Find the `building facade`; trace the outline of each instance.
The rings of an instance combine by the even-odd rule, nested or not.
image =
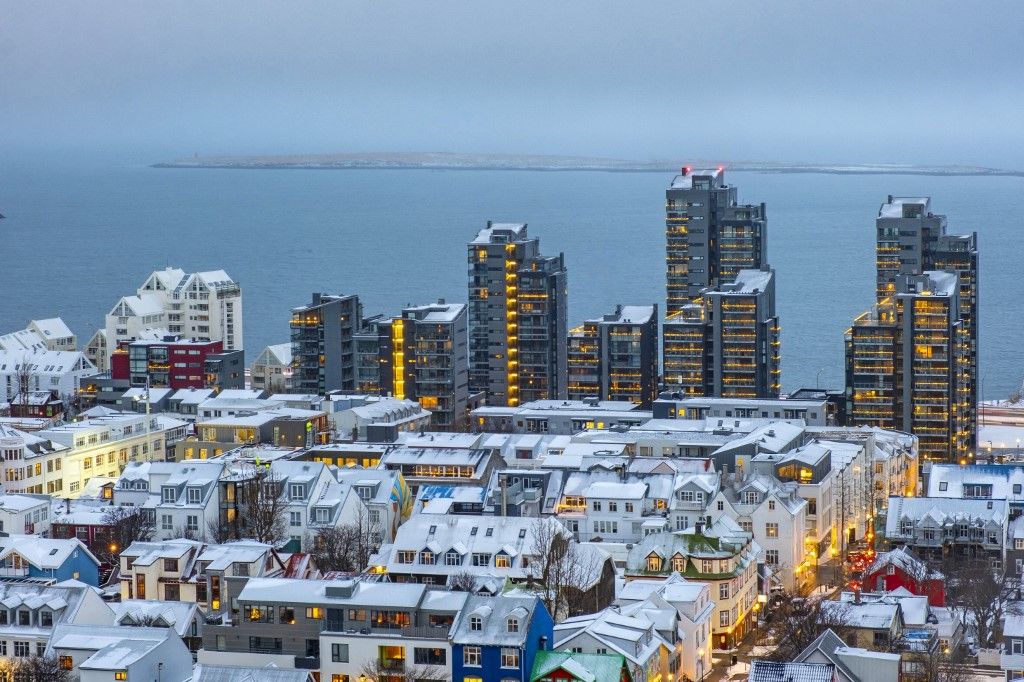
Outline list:
[[[737,201],[737,187],[726,185],[722,166],[712,170],[699,170],[685,167],[666,191],[667,285],[667,313],[671,315],[679,311],[688,303],[698,302],[705,290],[733,280],[740,270],[761,268],[767,261],[767,230],[765,205],[739,205]]]
[[[698,302],[684,304],[676,313],[664,321],[664,349],[665,387],[686,397],[710,396],[732,398],[778,398],[780,390],[780,326],[775,310],[775,272],[765,267],[759,270],[747,269],[739,271],[733,281],[705,291]]]
[[[659,375],[658,362],[658,322],[657,305],[643,306],[624,306],[618,305],[614,313],[586,321],[569,332],[567,353],[568,359],[568,398],[575,401],[596,398],[601,400],[628,401],[649,408],[656,396]]]
[[[310,304],[292,309],[291,330],[291,343],[293,372],[291,390],[297,393],[308,393],[323,395],[330,391],[338,390],[351,392],[355,391],[355,334],[361,329],[362,307],[356,295],[335,296],[314,292]]]
[[[408,307],[397,317],[372,320],[356,337],[358,391],[418,401],[423,408],[431,411],[431,429],[444,431],[464,430],[468,422],[469,379],[468,374],[468,333],[466,304],[448,304],[441,300],[436,304]]]
[[[527,237],[527,224],[489,223],[468,245],[469,285],[469,386],[471,392],[486,392],[487,404],[515,406],[529,400],[566,398],[567,276],[563,255],[547,258],[540,254],[539,239]]]
[[[955,461],[967,458],[973,452],[972,408],[968,401],[971,391],[968,368],[971,364],[969,332],[960,313],[960,277],[956,271],[928,271],[921,275],[902,275],[896,280],[894,293],[857,318],[846,334],[846,366],[849,419],[853,425],[865,425],[905,431],[918,436],[920,457],[925,460]]]

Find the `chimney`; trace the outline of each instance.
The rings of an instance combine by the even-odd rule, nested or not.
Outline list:
[[[66,497],[65,502],[66,510],[69,515],[71,512],[71,499]]]
[[[861,592],[860,588],[856,588],[854,591],[854,603],[857,604],[861,604]]]

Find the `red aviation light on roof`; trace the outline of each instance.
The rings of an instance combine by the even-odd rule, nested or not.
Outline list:
[[[716,169],[720,172],[724,171],[724,165],[719,165]]]
[[[692,169],[688,166],[687,166],[682,169],[684,175],[690,173]]]

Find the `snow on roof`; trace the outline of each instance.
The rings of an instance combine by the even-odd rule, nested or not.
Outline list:
[[[234,563],[253,563],[261,560],[274,548],[270,545],[258,542],[254,540],[240,540],[232,542],[228,542],[220,544],[206,545],[197,557],[197,561],[202,563],[210,570],[227,570]]]
[[[11,493],[0,494],[0,511],[21,512],[43,505],[49,505],[49,501],[48,497]]]
[[[619,682],[623,675],[624,658],[617,654],[583,653],[541,650],[536,653],[531,679],[543,679],[556,670],[563,670],[582,682]]]
[[[358,580],[301,580],[286,578],[251,578],[239,594],[238,598],[240,602],[281,603],[293,603],[321,605],[336,604],[415,608],[420,604],[427,586],[410,583],[374,583]],[[338,591],[352,589],[348,597]]]
[[[177,390],[169,399],[173,402],[177,402],[180,404],[197,405],[211,398],[215,393],[214,389],[185,388]]]
[[[921,215],[927,215],[930,211],[930,197],[894,197],[890,196],[886,202],[881,205],[878,214],[879,218],[904,218],[904,206],[915,205],[922,207]]]
[[[82,542],[74,538],[66,539],[43,538],[35,535],[17,535],[13,534],[5,537],[0,537],[0,559],[4,559],[12,554],[16,553],[31,564],[40,569],[58,569],[73,555],[80,553],[91,559],[99,565],[99,562]]]
[[[169,629],[162,627],[131,627],[91,625],[61,625],[55,626],[47,650],[67,650],[95,652],[78,666],[82,669],[107,670],[123,670],[144,657],[172,636],[178,636]]]
[[[886,552],[879,552],[871,566],[863,574],[867,576],[878,573],[891,564],[910,576],[926,575],[930,578],[941,579],[942,575],[939,571],[932,570],[905,545]]]
[[[525,597],[498,595],[493,597],[477,595],[471,595],[466,600],[452,628],[451,641],[455,644],[470,644],[490,646],[523,646],[527,640],[530,622],[539,602],[536,596]],[[471,625],[473,617],[481,619],[481,629],[475,631]],[[518,621],[514,632],[509,632],[508,622],[511,618]]]
[[[709,177],[713,179],[713,186],[720,187],[723,179],[723,169],[720,167],[713,169],[703,169],[685,168],[684,172],[674,177],[669,189],[693,189],[693,179],[696,177]]]
[[[74,336],[74,334],[63,320],[59,317],[37,320],[31,320],[30,325],[35,327],[46,339],[56,338],[65,338]]]
[[[751,663],[747,682],[831,682],[834,678],[834,665],[828,664],[785,662],[781,662],[762,660],[755,660]]]
[[[957,523],[965,523],[975,525],[993,525],[1001,528],[1007,521],[1008,506],[1006,500],[994,499],[956,499],[936,497],[890,497],[885,532],[888,538],[902,537],[901,522],[905,520],[938,527],[950,526]]]
[[[488,221],[487,227],[479,231],[471,244],[487,244],[492,242],[494,237],[500,232],[506,232],[511,233],[513,241],[521,239],[526,237],[527,223],[498,223]]]
[[[198,551],[203,545],[201,542],[180,538],[154,542],[144,542],[136,541],[122,551],[121,556],[135,557],[134,564],[142,566],[148,566],[163,558],[181,558],[192,552]]]
[[[12,370],[21,366],[29,366],[33,373],[48,376],[58,376],[77,371],[95,374],[97,371],[95,367],[85,356],[83,352],[75,351],[41,350],[30,351],[20,350],[8,351],[0,350],[0,371]]]
[[[254,364],[264,364],[291,365],[292,359],[292,350],[291,343],[285,343],[269,345],[259,354]]]
[[[122,601],[108,603],[114,614],[114,623],[118,625],[136,627],[141,625],[164,626],[174,628],[178,635],[184,637],[189,634],[191,624],[196,618],[199,612],[197,603],[192,602],[130,599]]]
[[[272,664],[261,667],[211,665],[207,663],[196,663],[190,682],[307,682],[312,679],[310,671],[299,669],[291,669],[279,668]]]
[[[653,622],[647,618],[621,614],[612,609],[606,609],[597,613],[583,616],[568,618],[554,626],[555,647],[569,648],[573,640],[581,635],[586,634],[595,639],[609,649],[624,656],[630,662],[644,666],[654,656],[661,646],[670,647],[661,636],[656,633]]]
[[[822,608],[831,612],[847,627],[878,630],[889,630],[900,613],[900,603],[868,602],[855,603],[851,601],[822,601]]]

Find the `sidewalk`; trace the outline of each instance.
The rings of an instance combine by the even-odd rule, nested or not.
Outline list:
[[[771,652],[773,648],[756,645],[757,633],[756,629],[747,635],[737,648],[730,650],[717,650],[712,653],[712,669],[704,678],[704,682],[720,682],[745,680],[749,673],[750,662],[755,659],[765,657]],[[737,658],[737,663],[734,667],[731,663],[734,654]]]

